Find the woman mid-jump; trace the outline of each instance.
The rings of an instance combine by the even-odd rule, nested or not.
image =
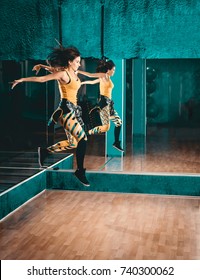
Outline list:
[[[52,73],[44,76],[36,77],[31,77],[21,78],[12,82],[12,89],[18,84],[24,82],[39,82],[41,83],[53,80],[57,80],[60,94],[60,103],[57,110],[54,112],[53,116],[63,127],[66,133],[67,139],[45,148],[38,148],[39,163],[42,168],[45,159],[49,154],[59,152],[68,149],[76,148],[76,152],[77,170],[75,171],[75,175],[83,185],[88,186],[90,185],[85,175],[84,161],[86,150],[87,137],[83,127],[84,125],[81,116],[81,107],[77,105],[77,94],[82,82],[77,75],[77,71],[80,66],[81,61],[80,52],[75,47],[70,47],[66,48],[62,47],[59,48],[55,48],[49,55],[47,60],[50,68],[53,70],[49,69]],[[87,76],[99,78],[106,76],[102,73],[87,73]],[[36,66],[33,70],[39,70],[40,66]]]

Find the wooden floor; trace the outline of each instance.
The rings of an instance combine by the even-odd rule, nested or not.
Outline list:
[[[107,193],[60,191],[46,191],[3,220],[0,224],[0,259],[27,260],[38,259],[77,259],[92,260],[96,259],[147,260],[155,259],[164,260],[187,260],[200,259],[200,197],[188,197]],[[191,129],[190,132],[182,130],[159,130],[151,131],[145,145],[140,139],[127,144],[125,156],[114,159],[115,165],[110,164],[112,159],[105,157],[104,135],[92,137],[88,144],[85,166],[88,170],[98,170],[126,172],[146,172],[195,173],[200,174],[200,131]]]
[[[200,259],[200,198],[184,197],[172,197],[166,196],[86,192],[60,191],[46,191],[1,222],[0,227],[0,259],[27,260],[33,260],[37,259],[46,260],[70,259],[71,260],[136,260],[189,260]]]

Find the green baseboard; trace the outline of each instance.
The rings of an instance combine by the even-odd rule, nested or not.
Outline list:
[[[7,190],[6,192],[1,193],[0,198],[0,220],[16,209],[23,204],[41,192],[46,189],[46,170],[43,170],[37,174]]]
[[[96,172],[87,172],[87,177],[90,183],[90,187],[85,187],[78,182],[72,171],[62,170],[56,172],[54,171],[47,172],[47,189],[79,190],[82,191],[93,191],[112,192],[133,193],[155,194],[170,195],[177,195],[196,196],[200,196],[200,176],[196,175],[174,175],[152,174],[140,174],[120,173]]]
[[[38,168],[38,173],[32,176],[20,183],[19,183],[6,191],[1,193],[0,196],[0,220],[2,219],[32,198],[43,191],[47,188],[47,170],[62,169],[72,169],[73,167],[73,154],[68,155],[68,156],[46,169],[40,170]]]

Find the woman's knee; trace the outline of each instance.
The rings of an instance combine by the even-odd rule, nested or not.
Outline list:
[[[102,130],[100,131],[104,132],[107,132],[110,128],[110,124],[106,124],[102,126]]]

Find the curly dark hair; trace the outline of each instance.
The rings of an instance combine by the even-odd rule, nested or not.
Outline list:
[[[106,61],[106,60],[103,59],[99,61],[96,71],[100,73],[101,71],[101,73],[105,73],[109,70],[111,70],[114,66],[115,68],[115,65],[113,61],[111,60]]]
[[[80,56],[80,52],[79,51],[76,47],[71,46],[66,48],[64,47],[54,48],[52,52],[48,55],[47,60],[47,62],[50,66],[55,67],[66,67],[69,65],[69,61],[73,61],[76,57]]]

